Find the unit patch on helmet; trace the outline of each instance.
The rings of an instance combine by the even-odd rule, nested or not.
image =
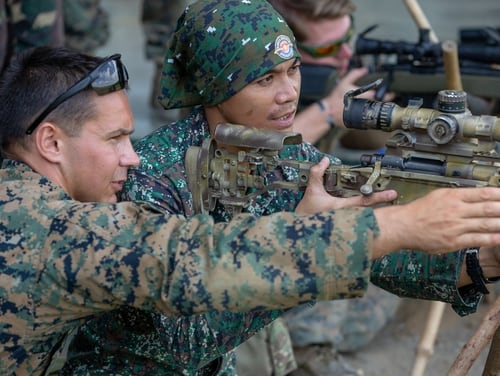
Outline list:
[[[280,57],[284,59],[290,59],[293,55],[293,48],[294,50],[293,44],[290,39],[287,35],[280,35],[276,38],[275,43],[275,49],[274,53],[278,55]]]

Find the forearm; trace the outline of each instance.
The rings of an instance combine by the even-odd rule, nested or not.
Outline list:
[[[411,248],[405,243],[413,237],[408,233],[414,229],[407,224],[405,219],[408,212],[409,211],[400,209],[404,206],[399,205],[397,206],[387,206],[375,209],[374,212],[380,230],[380,234],[375,238],[372,255],[373,260],[386,255],[395,250],[407,248]]]
[[[464,250],[445,254],[429,255],[419,251],[401,250],[376,260],[372,263],[371,274],[371,281],[380,287],[400,296],[410,298],[441,301],[451,304],[456,312],[462,316],[475,312],[480,301],[482,294],[466,289],[460,289],[458,281],[462,274],[462,265],[464,261]]]
[[[443,301],[451,304],[454,310],[462,316],[475,312],[483,295],[475,288],[466,270],[465,255],[465,250],[445,254],[429,255],[419,251],[402,250],[380,258],[372,262],[371,281],[375,284],[400,296],[419,299]],[[482,247],[479,253],[479,262],[486,278],[492,278],[500,276],[500,268],[494,252],[497,248],[490,248]]]
[[[374,210],[381,234],[374,243],[374,255],[378,257],[392,250],[403,249],[415,249],[422,250],[428,253],[443,253],[465,248],[479,246],[491,246],[500,244],[500,223],[498,219],[500,215],[500,189],[491,187],[481,187],[479,188],[445,188],[432,190],[422,197],[402,205],[394,205],[378,208]]]
[[[89,314],[107,304],[110,308],[127,303],[143,309],[152,309],[175,316],[215,311],[245,312],[254,309],[285,309],[305,302],[361,296],[368,284],[372,242],[378,230],[372,210],[368,208],[351,208],[309,216],[299,216],[293,213],[278,213],[262,217],[240,214],[232,222],[214,224],[212,216],[202,215],[186,220],[178,216],[166,216],[150,207],[123,202],[111,208],[97,205],[84,205],[85,210],[71,212],[71,217],[63,216],[59,222],[72,229],[75,239],[93,239],[94,243],[82,242],[81,247],[61,241],[56,233],[47,239],[48,258],[44,264],[52,266],[45,269],[46,281],[43,299],[48,299],[60,285],[68,285],[75,296],[68,296],[69,303],[83,294],[87,297]],[[105,213],[117,221],[91,222],[92,218],[99,218]],[[111,253],[119,262],[107,262]],[[68,259],[79,261],[67,266]]]
[[[354,208],[337,211],[333,214],[318,214],[305,221],[303,216],[297,217],[295,224],[286,225],[281,216],[296,216],[290,213],[282,213],[250,220],[242,216],[236,217],[234,222],[223,227],[223,233],[216,230],[214,234],[214,244],[200,242],[193,256],[198,260],[196,264],[206,264],[210,266],[206,272],[197,273],[200,282],[194,281],[191,286],[202,286],[202,289],[183,288],[181,306],[186,308],[186,301],[190,301],[193,308],[197,309],[245,311],[256,308],[263,309],[281,309],[316,300],[326,300],[359,296],[366,290],[371,245],[377,229],[371,209]],[[265,226],[265,231],[259,229],[254,220]],[[175,281],[172,286],[176,288],[181,286]],[[205,261],[205,249],[208,257]]]

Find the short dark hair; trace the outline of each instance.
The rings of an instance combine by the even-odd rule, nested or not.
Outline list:
[[[98,66],[104,59],[85,54],[63,47],[50,47],[45,46],[29,49],[18,53],[3,72],[0,78],[0,153],[5,156],[5,149],[14,143],[25,144],[30,136],[25,135],[26,130],[38,115],[57,97]],[[48,114],[46,119],[54,122],[71,135],[78,133],[82,124],[95,116],[95,101],[92,99],[98,95],[89,87],[61,104]]]

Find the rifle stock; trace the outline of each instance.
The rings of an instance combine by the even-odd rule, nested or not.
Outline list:
[[[443,187],[463,187],[500,186],[500,156],[495,152],[496,141],[500,140],[500,119],[493,116],[474,116],[464,107],[465,91],[444,90],[439,93],[440,105],[438,109],[419,108],[419,101],[411,102],[409,106],[404,108],[390,102],[380,102],[354,97],[380,83],[373,84],[347,93],[344,99],[344,121],[348,127],[392,132],[386,144],[387,151],[384,155],[374,154],[361,156],[359,165],[353,166],[331,164],[324,174],[324,184],[326,191],[335,196],[344,197],[363,195],[392,188],[398,191],[396,204],[409,202],[435,189]],[[302,142],[301,134],[290,132],[286,133],[232,124],[218,124],[213,138],[205,140],[201,147],[190,147],[186,155],[186,170],[196,212],[211,212],[219,201],[230,213],[237,213],[250,204],[253,198],[269,190],[282,189],[304,190],[308,183],[310,169],[314,163],[279,158],[279,151],[286,145],[298,144]],[[297,171],[296,179],[291,181],[268,181],[269,174],[286,166]]]

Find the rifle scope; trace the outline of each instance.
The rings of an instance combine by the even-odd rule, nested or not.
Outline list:
[[[475,138],[485,141],[500,141],[500,118],[488,115],[472,116],[466,105],[466,92],[458,90],[441,90],[438,94],[438,105],[437,109],[420,108],[423,102],[422,100],[410,100],[407,107],[401,107],[394,103],[358,98],[354,97],[369,90],[376,88],[382,83],[382,79],[346,93],[344,97],[343,121],[347,128],[364,129],[378,129],[388,132],[400,129],[415,132],[425,132],[436,145],[447,144],[456,138]]]
[[[496,46],[500,45],[500,28],[486,27],[481,28],[465,28],[459,29],[459,43],[490,45],[494,45]]]
[[[400,57],[405,56],[411,56],[412,60],[429,59],[436,59],[441,58],[443,54],[441,43],[433,43],[422,37],[418,43],[414,43],[403,41],[394,41],[371,39],[364,36],[366,32],[362,32],[356,40],[354,49],[356,55],[368,55],[395,54]],[[479,63],[497,64],[500,60],[500,43],[493,44],[477,43],[459,43],[457,48],[458,50],[458,56],[460,60],[467,60]]]

